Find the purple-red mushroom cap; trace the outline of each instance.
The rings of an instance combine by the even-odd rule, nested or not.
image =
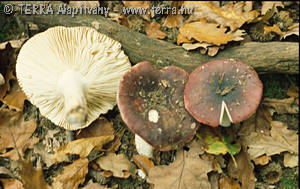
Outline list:
[[[191,73],[188,81],[185,87],[184,94],[184,100],[186,109],[197,121],[215,127],[220,126],[230,126],[231,123],[238,123],[250,117],[256,110],[261,100],[263,90],[263,86],[255,70],[248,65],[240,61],[232,59],[224,59],[220,60],[213,60],[199,66]]]
[[[153,147],[162,151],[170,150],[182,146],[193,138],[196,132],[198,126],[197,121],[185,110],[183,95],[185,85],[188,80],[188,73],[183,70],[183,69],[173,66],[166,67],[160,70],[156,70],[149,62],[141,62],[131,68],[131,70],[126,73],[120,83],[118,95],[118,105],[122,119],[132,131],[143,139]]]

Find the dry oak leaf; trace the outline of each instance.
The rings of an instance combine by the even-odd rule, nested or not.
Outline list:
[[[273,5],[277,13],[277,9],[276,7],[278,6],[284,8],[284,6],[281,1],[262,1],[261,14],[264,15],[265,15],[267,11],[273,8]]]
[[[273,32],[279,35],[283,35],[285,33],[283,32],[282,32],[279,26],[279,23],[276,24],[272,25],[274,26],[266,26],[265,24],[264,29],[264,35],[266,35],[270,33],[271,32]]]
[[[17,160],[20,158],[18,152],[23,158],[24,153],[27,148],[32,148],[34,144],[38,142],[39,138],[31,137],[36,129],[36,123],[35,118],[25,122],[21,112],[14,112],[8,109],[0,108],[0,156],[4,157],[8,157],[12,160]],[[8,148],[14,148],[7,152],[5,150]]]
[[[160,30],[161,25],[159,23],[155,22],[150,22],[152,23],[147,23],[145,29],[146,34],[151,37],[157,39],[161,39],[165,38],[167,34]]]
[[[20,168],[19,175],[20,173],[21,181],[22,179],[24,189],[48,189],[49,187],[44,178],[43,171],[43,169],[39,166],[40,168],[36,170],[33,166],[31,162],[32,161],[28,161],[18,160],[18,164]]]
[[[235,156],[237,166],[236,168],[232,159],[231,159],[228,165],[228,166],[227,170],[230,177],[238,179],[242,184],[241,188],[244,189],[254,189],[255,187],[255,183],[256,179],[254,173],[254,166],[250,159],[249,154],[242,150],[239,154]]]
[[[146,182],[154,184],[154,189],[171,189],[175,188],[180,189],[190,189],[201,188],[210,189],[211,185],[208,179],[207,173],[213,169],[211,161],[204,160],[197,156],[198,157],[193,156],[189,156],[188,152],[181,150],[176,152],[176,160],[171,164],[167,166],[167,165],[154,166],[154,167],[150,169],[148,178]]]
[[[113,135],[115,131],[113,127],[113,123],[109,121],[104,117],[100,117],[94,121],[87,127],[79,131],[81,132],[76,135],[76,139],[92,137],[105,136],[109,135]]]
[[[135,167],[127,158],[124,154],[116,154],[111,152],[106,155],[107,156],[101,157],[96,161],[99,166],[103,169],[106,170],[111,171],[114,177],[125,178],[127,178],[128,174],[127,176],[124,171],[128,171],[131,175],[135,175]]]
[[[122,1],[125,7],[130,8],[135,8],[135,11],[141,10],[141,9],[145,10],[146,10],[145,14],[139,14],[141,17],[148,21],[150,20],[150,1]],[[142,8],[140,9],[138,8]]]
[[[138,167],[139,168],[147,175],[148,175],[149,171],[153,166],[154,168],[154,164],[153,161],[149,160],[146,156],[142,155],[133,155],[133,160]]]
[[[218,45],[225,44],[229,42],[230,41],[239,41],[243,40],[242,35],[244,35],[244,30],[238,30],[234,32],[229,32],[225,33],[227,29],[222,27],[218,28],[219,24],[210,23],[198,22],[192,22],[194,23],[189,23],[181,26],[179,29],[180,33],[185,37],[189,39],[195,39],[200,42],[204,42],[213,44]]]
[[[54,181],[52,184],[53,188],[58,189],[77,189],[79,184],[80,184],[84,183],[86,174],[88,173],[88,159],[86,158],[81,158],[77,160],[76,160],[71,164],[67,166],[65,166],[63,172],[56,177],[55,176]]]
[[[185,1],[183,4],[184,7],[189,8],[194,8],[193,14],[190,17],[187,22],[191,22],[198,21],[204,18],[210,23],[216,23],[222,25],[220,26],[230,27],[230,31],[234,31],[242,26],[245,22],[249,23],[250,22],[260,14],[256,10],[244,12],[244,10],[245,2],[240,2],[234,3],[231,1],[229,2],[225,5],[221,7],[216,6],[213,1]]]
[[[224,175],[219,181],[219,189],[239,189],[241,188],[240,184],[236,181],[235,181],[231,178],[228,177]]]
[[[286,124],[278,121],[272,121],[271,124],[271,136],[266,136],[260,133],[252,132],[251,131],[250,135],[244,137],[244,142],[243,140],[244,145],[248,146],[248,153],[250,154],[250,158],[253,159],[265,154],[268,156],[271,156],[286,151],[296,154],[298,154],[298,136],[297,132],[292,130],[288,130]]]
[[[107,187],[105,186],[103,186],[98,183],[94,183],[92,180],[92,178],[85,187],[81,188],[82,189],[107,189]]]
[[[8,179],[0,178],[0,183],[2,183],[3,188],[6,189],[24,189],[22,182],[18,181],[20,180],[14,179]]]
[[[92,150],[94,149],[101,150],[103,145],[113,140],[115,136],[111,135],[107,135],[109,136],[104,136],[85,138],[79,139],[72,141],[65,145],[59,148],[55,154],[54,155],[52,161],[55,162],[66,161],[67,159],[66,155],[71,154],[76,154],[80,156],[82,158],[87,157]]]
[[[291,114],[295,114],[299,113],[299,107],[296,103],[298,102],[292,97],[284,99],[267,98],[264,98],[262,102],[262,104],[267,106],[268,107],[272,108],[279,114],[283,114],[287,113]]]
[[[288,152],[285,152],[284,155],[284,159],[283,163],[285,167],[295,167],[299,165],[298,163],[299,159],[299,158],[298,154],[292,154]]]
[[[177,27],[179,25],[183,23],[183,18],[182,14],[178,14],[177,9],[178,11],[181,5],[182,5],[183,1],[172,1],[170,6],[171,10],[176,10],[176,11],[175,15],[174,12],[169,13],[169,14],[165,20],[163,24],[164,27],[171,28]]]
[[[256,158],[253,160],[256,165],[266,165],[270,162],[268,161],[271,161],[271,157],[270,157],[266,155],[261,155],[263,156],[260,156]]]
[[[14,79],[10,81],[11,85],[9,90],[2,100],[4,104],[9,105],[7,106],[11,109],[15,109],[18,111],[22,111],[24,106],[24,100],[26,99],[26,95],[25,94],[20,87],[17,80],[15,79]]]

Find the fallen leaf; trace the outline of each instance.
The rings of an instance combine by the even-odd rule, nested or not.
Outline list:
[[[295,98],[299,98],[299,88],[293,85],[291,85],[287,93],[287,97],[288,96]]]
[[[110,135],[106,136],[94,137],[78,139],[71,142],[59,148],[55,154],[54,155],[52,161],[56,163],[57,162],[68,160],[66,159],[66,155],[71,154],[76,154],[80,156],[82,158],[87,157],[89,154],[94,148],[98,150],[101,150],[103,145],[113,140],[114,138],[114,136],[113,135]]]
[[[212,44],[204,43],[183,43],[182,46],[185,50],[193,50],[199,48],[199,47],[207,49],[207,47],[212,46]]]
[[[63,172],[56,177],[55,177],[53,182],[52,184],[53,188],[58,189],[77,189],[79,184],[80,184],[84,183],[86,174],[88,173],[88,159],[86,158],[81,158],[77,160],[76,160],[71,164],[67,166],[65,166]]]
[[[163,24],[164,27],[172,28],[176,27],[181,24],[183,23],[183,18],[182,14],[178,14],[178,11],[176,11],[176,14],[173,14],[173,12],[169,13],[169,14],[165,20]],[[171,10],[176,9],[174,10],[179,10],[179,9],[181,6],[183,2],[184,1],[172,1],[170,6]]]
[[[249,154],[242,150],[235,158],[237,167],[235,165],[234,161],[232,160],[229,162],[227,170],[230,177],[238,179],[242,184],[241,188],[244,189],[254,189],[255,187],[255,183],[256,179],[254,173],[254,166],[250,159]]]
[[[247,136],[244,136],[244,139],[243,144],[249,148],[248,153],[250,154],[250,158],[253,159],[265,154],[268,156],[271,156],[286,151],[293,153],[298,154],[298,136],[297,132],[292,130],[288,130],[286,124],[278,121],[272,121],[271,124],[271,130],[270,132],[271,136],[266,136],[260,133],[252,132]]]
[[[289,31],[283,33],[283,36],[282,34],[281,39],[283,38],[284,39],[289,36],[291,35],[295,35],[299,36],[299,23],[295,23],[287,29],[289,29]]]
[[[219,24],[210,23],[196,22],[192,22],[194,23],[190,23],[180,26],[179,30],[182,35],[188,39],[195,39],[200,42],[213,43],[211,44],[219,45],[228,43],[230,41],[239,41],[243,40],[242,35],[244,35],[244,30],[237,30],[233,32],[227,32],[226,34],[226,28],[222,27],[218,28]]]
[[[291,97],[290,98],[282,99],[268,98],[264,98],[262,102],[262,104],[267,105],[265,106],[273,108],[278,114],[286,114],[284,113],[294,114],[299,113],[299,106],[296,104],[295,99],[296,98]]]
[[[10,81],[11,85],[10,89],[9,90],[2,100],[4,104],[9,105],[7,106],[11,109],[15,109],[18,111],[22,111],[24,106],[24,100],[26,99],[26,95],[25,94],[20,87],[17,80],[15,79],[14,79]]]
[[[275,7],[279,7],[277,6],[284,8],[284,6],[281,1],[262,1],[261,14],[264,15],[265,15],[267,11],[273,8],[273,5],[275,9],[277,12],[277,8]]]
[[[258,165],[267,165],[271,159],[272,158],[266,155],[263,155],[258,157],[254,159],[253,159],[255,164]]]
[[[155,166],[150,169],[148,178],[146,182],[154,184],[155,189],[175,188],[180,189],[186,189],[205,188],[210,189],[208,188],[212,188],[208,179],[207,173],[213,170],[211,161],[204,160],[199,157],[189,156],[188,152],[182,150],[178,150],[176,154],[176,160],[168,166],[166,165]]]
[[[133,160],[134,162],[138,167],[139,168],[147,175],[148,175],[150,168],[154,167],[154,163],[145,156],[143,155],[133,155]]]
[[[249,23],[260,14],[256,10],[244,12],[244,8],[245,4],[244,2],[240,2],[234,3],[231,1],[225,4],[224,6],[220,7],[215,6],[213,2],[211,1],[184,1],[183,6],[187,8],[194,8],[193,14],[190,17],[187,22],[191,22],[198,21],[204,18],[210,23],[216,23],[222,25],[220,26],[230,27],[230,31],[234,31],[242,26],[245,22]]]
[[[219,49],[219,47],[217,46],[213,46],[215,47],[208,47],[208,55],[212,57],[216,55],[218,53]]]
[[[219,181],[219,188],[222,189],[240,189],[241,187],[239,183],[228,177],[224,175]]]
[[[42,168],[40,166],[40,168],[36,170],[33,166],[31,162],[29,161],[18,160],[18,164],[20,168],[19,175],[20,173],[21,181],[22,179],[24,189],[47,189],[48,187],[48,185],[45,180]]]
[[[256,111],[251,117],[244,121],[239,129],[238,134],[239,136],[243,136],[250,135],[251,132],[256,132],[261,133],[265,135],[270,136],[270,133],[272,117],[270,112],[266,106],[264,105],[260,105],[257,109]]]
[[[95,183],[91,180],[93,179],[91,179],[86,186],[81,189],[107,189],[107,187],[103,186],[98,183]]]
[[[122,1],[125,7],[130,8],[135,8],[136,12],[138,9],[139,8],[143,8],[141,9],[146,10],[145,14],[139,14],[141,17],[148,21],[150,20],[150,13],[151,15],[150,8],[150,1]]]
[[[159,23],[155,22],[150,22],[152,23],[147,23],[145,29],[146,34],[151,37],[157,39],[161,39],[165,38],[167,34],[161,31],[160,28],[161,27]]]
[[[94,137],[105,136],[110,135],[114,135],[115,129],[114,131],[113,124],[113,123],[108,121],[105,117],[100,117],[94,121],[87,127],[83,129],[76,135],[76,139]]]
[[[0,178],[0,182],[1,182],[4,189],[24,189],[23,186],[22,182],[18,181],[20,180],[14,179],[8,179]]]
[[[128,171],[131,175],[135,175],[135,169],[134,165],[130,162],[124,154],[117,154],[110,152],[106,155],[107,156],[101,157],[96,161],[97,163],[102,169],[107,170],[112,172],[114,177],[125,178],[126,176],[124,172],[124,171]]]
[[[183,35],[179,33],[177,36],[177,45],[180,45],[182,43],[191,43],[195,41],[194,39],[189,39],[184,36]]]
[[[43,161],[46,165],[48,167],[49,167],[53,164],[52,160],[53,158],[53,154],[47,153],[45,147],[42,142],[39,143],[34,145],[33,150],[34,148],[34,153],[39,154],[41,157]]]
[[[299,158],[298,154],[292,154],[288,152],[285,152],[284,155],[284,159],[283,163],[285,167],[295,167],[299,165],[298,163],[299,159],[298,161]]]
[[[0,43],[0,50],[1,50],[5,49],[7,44],[10,43],[11,47],[16,49],[21,48],[21,47],[23,44],[28,38],[20,38],[22,39],[12,40]]]
[[[271,32],[273,32],[279,35],[283,35],[285,33],[283,32],[282,32],[279,26],[279,24],[275,24],[272,26],[266,26],[265,24],[264,29],[264,34],[266,35],[270,33]]]
[[[38,142],[39,138],[31,137],[36,128],[36,123],[35,118],[25,122],[21,112],[14,112],[10,110],[6,109],[0,108],[0,152],[0,156],[4,157],[8,157],[12,160],[19,160],[19,152],[22,159],[23,155],[24,157],[24,153],[27,148],[32,148],[34,144]],[[4,150],[8,148],[14,148],[7,152]]]

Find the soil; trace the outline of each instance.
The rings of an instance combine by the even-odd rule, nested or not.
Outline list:
[[[69,133],[65,130],[53,124],[39,113],[38,109],[29,102],[25,101],[23,113],[26,120],[34,117],[37,121],[37,128],[33,136],[38,137],[47,151],[52,152],[54,147],[60,146],[67,143],[71,140]],[[260,76],[264,87],[263,96],[273,98],[286,98],[287,91],[291,85],[299,86],[298,75],[268,74]],[[84,186],[91,178],[95,182],[97,182],[112,188],[127,189],[146,189],[151,186],[143,179],[138,176],[123,179],[112,177],[107,178],[103,176],[95,169],[90,168],[85,183],[80,186]],[[118,108],[116,107],[103,116],[113,123],[115,130],[123,132],[119,149],[116,153],[120,153],[125,154],[131,162],[133,154],[137,154],[134,143],[134,135],[122,120]],[[20,27],[20,23],[12,16],[4,15],[0,10],[0,16],[5,19],[0,18],[0,43],[12,39],[18,39],[25,36],[32,36],[34,32]],[[298,167],[294,168],[285,168],[283,165],[283,155],[272,156],[272,161],[281,167],[281,176],[275,184],[275,188],[285,188],[290,185],[298,189]],[[66,162],[52,165],[49,168],[44,161],[42,165],[46,181],[51,184],[53,178],[59,174],[63,170],[63,166],[70,164]],[[174,161],[175,150],[164,152],[155,151],[153,160],[156,165],[167,165]],[[272,120],[278,120],[287,123],[289,128],[298,131],[299,115],[284,114],[280,115],[274,114]],[[257,179],[256,188],[267,188],[269,184],[266,182],[264,170],[267,170],[262,166],[255,166],[255,175]],[[250,35],[254,40],[261,41],[278,40],[278,38],[271,36],[259,36],[256,32],[262,30],[258,24],[254,27],[246,26],[247,33],[256,33]],[[138,16],[135,15],[129,20],[130,28],[145,34],[145,22]],[[7,158],[0,157],[0,165],[10,169],[13,173],[17,175],[18,167],[16,163]],[[168,35],[164,40],[172,43],[176,43],[176,37],[179,33],[178,28],[169,29],[167,28],[160,28]],[[36,167],[36,162],[41,160],[41,156],[32,149],[26,151],[25,158],[30,159]],[[298,6],[292,5],[286,8],[292,10],[294,22],[299,20]],[[104,1],[102,6],[108,6],[112,9],[123,4],[119,1],[108,2]],[[157,93],[148,93],[146,97],[152,99],[157,98],[162,102],[161,105],[164,105],[165,98],[161,98],[163,94],[157,96]],[[162,24],[167,15],[157,15],[150,20]],[[152,5],[159,6],[169,6],[167,1],[154,1]],[[285,41],[292,41],[296,42],[300,38],[288,37]],[[164,88],[168,84],[161,81],[157,89]],[[224,164],[228,164],[230,158],[225,157]],[[141,90],[139,95],[144,96],[145,91]],[[0,9],[3,10],[3,4],[0,3]],[[5,105],[0,102],[0,106],[5,107]],[[154,103],[149,100],[149,106]],[[94,156],[101,156],[101,153]],[[0,189],[3,188],[0,182]],[[48,138],[50,134],[53,138]],[[276,177],[277,172],[269,174],[275,174]],[[74,155],[73,159],[78,158]]]

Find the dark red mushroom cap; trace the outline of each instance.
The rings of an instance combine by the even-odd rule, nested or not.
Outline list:
[[[149,62],[141,62],[131,68],[131,70],[126,73],[120,83],[118,95],[118,105],[122,119],[133,132],[138,135],[155,148],[164,151],[174,149],[191,140],[194,136],[198,125],[196,120],[185,110],[183,98],[184,86],[188,79],[188,74],[183,69],[173,66],[166,67],[160,70],[155,70]]]
[[[256,110],[261,100],[263,88],[260,79],[254,69],[240,61],[231,59],[223,59],[221,60],[213,60],[199,66],[191,73],[184,91],[184,100],[187,111],[197,120],[202,123],[215,127],[219,125],[222,103],[223,100],[226,104],[233,123],[237,123],[250,117]]]

